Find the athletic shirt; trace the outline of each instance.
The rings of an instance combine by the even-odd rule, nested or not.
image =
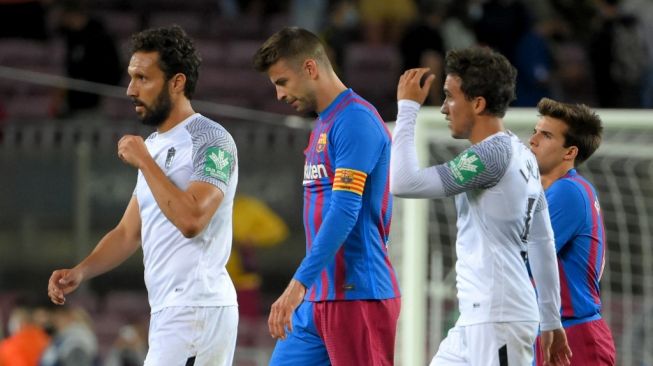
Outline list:
[[[224,194],[223,200],[203,231],[193,238],[185,238],[176,226],[168,220],[159,207],[141,171],[139,171],[135,193],[138,201],[142,223],[141,230],[142,247],[144,256],[144,276],[152,314],[166,307],[179,306],[228,306],[237,304],[234,286],[225,268],[232,244],[232,219],[233,201],[238,179],[237,150],[232,137],[221,125],[199,114],[194,114],[170,130],[163,133],[154,132],[145,142],[149,152],[166,176],[181,190],[186,190],[191,182],[196,181],[209,183],[219,188]]]
[[[395,130],[391,170],[393,193],[406,197],[439,197],[454,196],[457,210],[456,280],[460,314],[457,325],[464,326],[492,322],[527,321],[541,321],[542,330],[561,328],[559,310],[560,299],[553,238],[545,196],[540,182],[537,162],[533,154],[516,136],[509,132],[499,132],[468,148],[450,162],[419,170],[414,145],[414,126],[419,104],[402,100],[399,104],[399,113]],[[531,259],[535,280],[540,290],[539,314],[535,291],[529,277],[525,260],[528,255]]]
[[[549,205],[551,220],[555,235],[556,250],[558,255],[562,305],[561,310],[564,327],[600,318],[601,304],[599,282],[605,265],[605,233],[602,215],[597,194],[593,185],[577,173],[575,169],[571,169],[567,174],[554,182],[546,191],[546,195]]]
[[[381,299],[394,298],[400,296],[396,275],[388,257],[387,249],[392,209],[392,200],[389,192],[390,134],[374,107],[350,89],[342,92],[319,116],[305,152],[303,218],[306,236],[306,255],[293,277],[307,287],[306,301]]]

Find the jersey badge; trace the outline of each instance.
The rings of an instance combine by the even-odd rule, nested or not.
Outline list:
[[[231,175],[233,163],[234,160],[232,154],[218,147],[209,147],[206,152],[206,158],[204,166],[204,173],[211,177],[218,179],[225,182],[228,181]]]
[[[326,133],[321,133],[319,136],[316,146],[316,148],[315,148],[318,153],[323,152],[325,148],[327,143],[327,140]]]
[[[176,150],[174,147],[172,147],[168,149],[166,158],[165,163],[165,169],[169,169],[171,167],[173,160],[175,156]]]
[[[458,184],[463,185],[477,176],[485,170],[485,166],[477,154],[473,150],[468,150],[458,156],[448,164],[454,178]]]

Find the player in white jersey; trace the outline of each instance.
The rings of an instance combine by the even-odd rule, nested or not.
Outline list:
[[[504,129],[502,119],[509,104],[514,98],[516,72],[504,56],[485,48],[471,48],[449,52],[446,57],[445,99],[441,111],[445,115],[454,138],[469,140],[473,145],[450,162],[421,169],[418,164],[414,142],[414,131],[417,114],[434,79],[433,75],[428,76],[421,86],[421,81],[428,69],[407,70],[400,79],[397,93],[399,109],[393,140],[391,163],[391,190],[396,196],[414,198],[432,198],[454,196],[457,210],[456,278],[460,317],[440,346],[430,365],[463,365],[478,366],[531,365],[533,357],[533,346],[539,327],[545,340],[542,346],[550,365],[568,365],[570,353],[558,313],[560,304],[559,283],[552,230],[535,157],[512,133]],[[539,294],[539,303],[529,277],[525,261],[529,257]]]
[[[132,37],[132,55],[128,69],[131,80],[126,94],[133,100],[136,112],[144,124],[155,126],[157,130],[145,141],[139,136],[126,135],[118,142],[118,156],[126,163],[138,169],[137,185],[123,217],[115,228],[104,236],[90,255],[73,268],[54,271],[48,284],[48,295],[55,304],[65,304],[65,295],[75,290],[81,282],[108,271],[122,263],[142,245],[146,284],[151,310],[148,353],[145,362],[146,366],[181,365],[231,365],[235,347],[238,317],[235,289],[225,267],[231,249],[233,201],[238,180],[237,151],[232,137],[222,126],[194,111],[190,102],[197,81],[200,59],[191,41],[180,27],[175,26],[144,31]]]

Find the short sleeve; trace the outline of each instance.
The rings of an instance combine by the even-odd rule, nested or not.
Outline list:
[[[510,137],[506,135],[498,135],[481,142],[467,149],[452,160],[446,163],[436,166],[447,196],[455,195],[467,191],[474,189],[485,189],[490,188],[498,183],[505,173],[511,158],[512,153]]]
[[[226,192],[227,188],[231,183],[233,175],[237,165],[237,151],[235,143],[230,135],[222,127],[217,124],[208,126],[206,122],[189,124],[188,129],[191,135],[193,143],[193,172],[190,179],[192,181],[200,181],[212,184]]]

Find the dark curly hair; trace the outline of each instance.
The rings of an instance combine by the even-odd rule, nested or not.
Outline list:
[[[570,104],[558,102],[547,98],[542,98],[537,105],[538,111],[541,116],[545,116],[557,119],[561,121],[568,127],[564,135],[565,140],[564,147],[577,146],[578,152],[575,160],[576,166],[580,165],[590,157],[598,148],[601,142],[603,129],[600,117],[587,106],[583,104]]]
[[[461,77],[461,89],[469,101],[477,96],[486,99],[486,113],[499,117],[504,117],[509,104],[516,98],[515,89],[517,71],[503,55],[486,47],[471,47],[447,52],[445,60],[445,73]]]
[[[201,59],[192,41],[187,35],[183,29],[177,25],[146,30],[132,35],[132,45],[131,50],[132,54],[136,52],[158,52],[159,56],[159,66],[166,76],[166,80],[170,80],[176,73],[183,73],[186,77],[186,81],[184,90],[184,94],[188,99],[192,99],[198,79],[198,70],[201,63]]]
[[[253,64],[255,69],[260,72],[266,72],[270,67],[281,59],[289,60],[295,66],[300,66],[303,61],[308,58],[314,59],[319,63],[328,67],[332,67],[323,45],[319,38],[314,34],[307,30],[296,27],[286,27],[271,36],[264,43],[257,51],[253,58]]]

